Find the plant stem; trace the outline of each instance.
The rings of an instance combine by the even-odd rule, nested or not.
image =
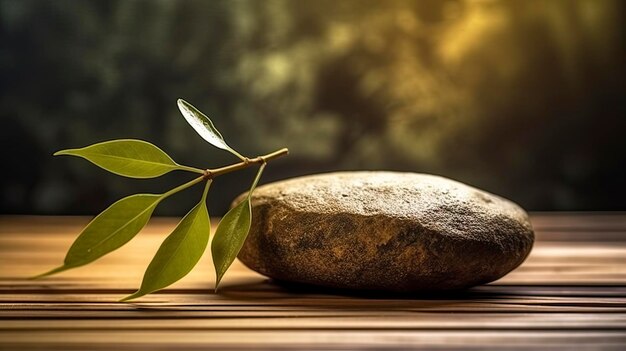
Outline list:
[[[264,164],[269,161],[288,154],[289,152],[287,148],[284,148],[262,156],[258,156],[254,158],[247,158],[242,162],[218,168],[214,169],[207,169],[204,174],[204,179],[212,179],[220,175],[228,173],[249,167],[255,164]]]
[[[203,193],[201,202],[202,201],[205,202],[206,200],[209,189],[212,182],[212,180],[208,180],[206,183]]]
[[[242,162],[214,169],[209,169],[201,171],[203,175],[188,182],[174,188],[162,194],[160,199],[164,199],[175,193],[186,189],[205,180],[212,181],[212,179],[220,175],[249,167],[255,164],[261,164],[263,168],[266,162],[288,154],[288,148],[284,148],[262,156],[258,156],[254,158],[247,158]],[[205,190],[204,195],[206,198],[206,193],[208,190],[209,184],[207,184]],[[260,176],[260,171],[255,181],[258,182],[258,176]],[[194,169],[194,173],[198,169]]]
[[[194,173],[204,174],[204,170],[202,169],[197,168],[188,166],[180,165],[179,164],[179,169],[182,170]]]
[[[257,159],[261,159],[261,162],[258,163],[263,163],[274,159],[288,154],[289,150],[287,148],[283,148],[278,150],[271,153],[267,154],[266,155],[257,157]]]
[[[245,161],[247,158],[236,151],[234,149],[230,148],[227,150],[229,151],[239,158],[243,161]]]
[[[203,176],[201,176],[181,185],[174,188],[166,192],[161,195],[161,199],[164,199],[169,196],[173,194],[188,188],[198,183],[202,182],[206,178]]]
[[[266,162],[263,162],[260,167],[254,180],[250,188],[250,190],[248,193],[248,200],[250,200],[253,192],[256,187],[267,164]]]

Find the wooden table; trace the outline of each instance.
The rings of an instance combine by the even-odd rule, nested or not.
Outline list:
[[[213,293],[214,272],[208,254],[190,275],[170,288],[132,303],[116,303],[118,299],[134,291],[139,285],[145,268],[162,240],[176,223],[176,219],[155,219],[128,245],[91,265],[38,281],[23,279],[60,264],[67,249],[88,219],[83,217],[0,217],[0,349],[116,350],[195,349],[236,350],[263,349],[357,349],[380,350],[418,348],[467,348],[471,349],[546,348],[626,349],[626,214],[538,213],[532,216],[538,240],[528,260],[518,269],[497,282],[462,293],[425,296],[394,296],[373,294],[354,296],[308,288],[282,287],[236,263],[227,274],[219,295]]]

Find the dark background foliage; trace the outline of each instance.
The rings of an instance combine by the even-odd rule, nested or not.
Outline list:
[[[361,169],[385,169],[434,173],[456,179],[512,199],[531,210],[626,210],[625,66],[625,5],[621,0],[541,1],[356,1],[136,1],[64,1],[0,0],[0,107],[2,155],[0,213],[95,214],[119,197],[140,191],[157,192],[187,180],[191,175],[175,174],[148,181],[119,178],[77,159],[50,157],[55,150],[116,138],[142,138],[160,146],[180,162],[200,167],[214,167],[237,161],[230,154],[212,148],[196,135],[177,112],[175,100],[183,97],[211,116],[231,146],[252,157],[287,145],[293,154],[270,165],[261,183],[314,172]],[[233,197],[246,189],[255,172],[251,170],[219,178],[211,190],[210,208],[213,215],[222,214]],[[157,210],[162,214],[182,214],[201,196],[199,191],[180,194]]]

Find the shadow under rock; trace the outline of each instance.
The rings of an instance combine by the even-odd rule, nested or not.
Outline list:
[[[239,299],[281,299],[288,298],[317,299],[348,298],[366,300],[468,300],[503,297],[510,297],[511,293],[502,291],[495,286],[481,286],[463,290],[417,292],[405,293],[382,291],[341,289],[317,286],[309,284],[289,282],[270,279],[260,281],[236,283],[232,283],[219,289],[218,294],[228,298]]]

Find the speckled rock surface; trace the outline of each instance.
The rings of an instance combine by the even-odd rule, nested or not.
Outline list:
[[[253,196],[253,223],[247,240],[238,257],[248,267],[262,274],[280,280],[337,288],[404,292],[461,289],[493,281],[503,276],[521,264],[533,246],[534,234],[526,212],[510,201],[455,181],[433,175],[389,172],[344,172],[307,176],[269,184],[257,188]]]

